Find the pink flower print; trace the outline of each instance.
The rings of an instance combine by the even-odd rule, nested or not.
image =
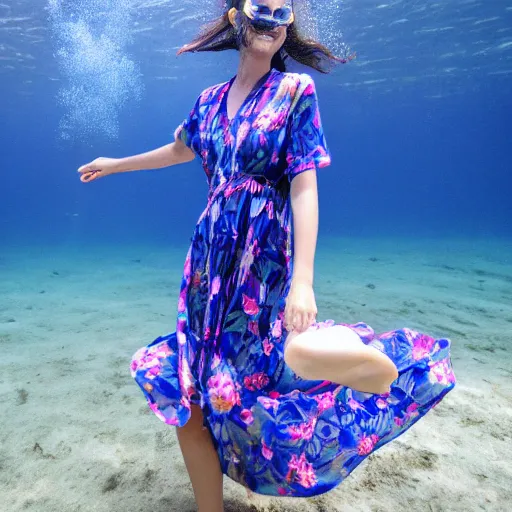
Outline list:
[[[258,256],[261,252],[261,248],[259,247],[258,240],[254,240],[253,244],[252,245],[252,253],[254,256]]]
[[[275,414],[279,405],[279,401],[278,400],[260,396],[260,397],[257,398],[257,401],[267,410],[272,408],[274,413]]]
[[[186,311],[186,305],[187,291],[185,287],[180,293],[178,303],[178,313],[182,313]]]
[[[373,434],[369,436],[363,436],[358,444],[358,455],[363,456],[370,454],[374,448],[379,439],[378,435]]]
[[[294,96],[297,90],[298,84],[298,82],[294,80],[289,82],[291,83],[289,84],[287,84],[286,88],[288,91],[291,97],[295,97]]]
[[[225,188],[223,194],[225,198],[228,198],[234,193],[235,189],[231,184],[228,184]]]
[[[307,462],[305,454],[303,452],[299,458],[297,455],[293,454],[289,462],[288,467],[289,469],[285,480],[290,483],[295,482],[306,488],[310,488],[314,486],[317,481],[312,464]]]
[[[313,121],[313,126],[318,129],[319,128],[321,123],[320,122],[320,115],[319,110],[316,110]]]
[[[248,187],[252,195],[262,192],[264,188],[263,185],[251,178],[251,179],[247,181]]]
[[[310,96],[314,95],[314,88],[312,83],[309,83],[306,87],[303,92],[303,97]]]
[[[288,427],[288,432],[292,440],[302,439],[309,440],[312,438],[317,420],[316,418],[313,418],[308,422],[297,425],[292,425]]]
[[[388,331],[379,334],[378,338],[375,338],[375,340],[379,339],[381,340],[385,340],[389,341],[394,339],[396,335],[396,331]],[[412,340],[407,340],[410,341]]]
[[[403,419],[396,417],[395,416],[394,421],[395,425],[399,427],[403,426],[404,422],[405,423]]]
[[[275,338],[280,338],[282,335],[282,321],[281,319],[277,319],[274,323],[274,325],[272,329],[272,336]]]
[[[260,373],[256,373],[250,376],[246,376],[244,379],[244,385],[247,389],[251,391],[260,390],[264,387],[269,384],[269,377],[261,371]]]
[[[213,280],[211,286],[211,294],[212,298],[213,296],[218,294],[220,290],[221,281],[220,276],[216,276]]]
[[[187,276],[189,276],[191,271],[191,252],[189,249],[189,251],[186,258],[184,268],[184,274]]]
[[[435,340],[431,337],[427,335],[422,335],[413,341],[412,357],[416,360],[420,360],[424,358],[429,356],[432,350],[435,343]]]
[[[155,378],[161,374],[161,368],[160,364],[158,364],[149,369],[148,370],[144,375],[146,379],[151,380],[155,379]]]
[[[266,338],[263,342],[264,354],[268,357],[271,353],[274,347],[274,344],[272,343]]]
[[[353,410],[361,409],[364,410],[364,406],[359,402],[352,398],[351,397],[348,401],[348,403],[349,407]]]
[[[388,406],[388,401],[381,398],[378,398],[376,401],[376,406],[380,409],[382,410],[387,408]]]
[[[411,418],[415,418],[420,414],[417,410],[419,406],[417,403],[413,403],[407,407],[405,417],[405,421],[409,421]]]
[[[174,353],[166,342],[162,342],[158,344],[148,348],[147,353],[148,355],[152,355],[158,358],[164,358],[169,356],[173,354]]]
[[[231,377],[228,373],[218,373],[208,379],[208,395],[212,408],[217,412],[222,414],[228,412],[236,405],[240,405],[240,398],[233,381]]]
[[[211,365],[211,369],[213,370],[218,367],[221,361],[221,359],[219,355],[217,354],[215,354],[213,358],[212,364]]]
[[[249,274],[250,272],[250,268],[254,261],[254,254],[252,250],[248,249],[243,252],[242,257],[240,263],[240,267],[241,281],[244,282]]]
[[[278,490],[277,489],[279,495],[284,496],[288,494],[287,490],[282,487],[279,487]]]
[[[263,439],[262,440],[262,447],[261,449],[263,457],[268,460],[271,460],[273,456],[273,452],[265,443]]]
[[[172,354],[172,350],[167,345],[156,348],[152,346],[149,350],[145,347],[139,350],[134,355],[130,367],[131,372],[135,377],[135,373],[140,370],[147,370],[146,374],[146,378],[153,379],[155,375],[159,375],[162,364],[160,359]]]
[[[327,393],[320,394],[314,397],[318,404],[318,410],[319,414],[333,407],[334,407],[335,401],[334,396],[332,392],[325,392]]]
[[[254,417],[252,412],[247,409],[245,409],[241,411],[240,416],[241,420],[247,425],[251,425],[254,421]]]
[[[417,331],[414,331],[408,328],[404,328],[403,331],[405,335],[407,340],[412,344],[414,343],[416,339],[417,339],[424,335],[420,335]]]
[[[270,220],[274,219],[274,204],[272,201],[268,201],[266,204],[266,209],[268,217]]]
[[[195,391],[195,387],[193,383],[194,379],[188,361],[183,358],[179,360],[178,372],[181,379],[182,386],[186,391],[189,398]]]
[[[415,402],[414,402],[408,406],[406,410],[407,414],[415,412],[418,408],[419,406],[420,405]]]
[[[133,377],[137,371],[141,369],[146,368],[147,354],[146,349],[142,348],[136,352],[132,358],[130,369]]]
[[[136,369],[139,365],[140,361],[143,360],[147,351],[146,347],[145,347],[136,351],[132,358],[132,361],[131,366],[132,370]]]
[[[257,336],[259,336],[259,331],[258,322],[252,320],[248,322],[248,330],[253,334]]]
[[[273,117],[272,129],[283,127],[286,123],[288,119],[289,113],[290,112],[286,109],[280,109],[280,111],[275,114],[275,111]]]
[[[204,335],[203,336],[204,340],[209,340],[211,335],[211,330],[209,326],[207,326],[204,331]]]
[[[244,120],[240,126],[238,130],[236,139],[237,141],[236,148],[237,152],[239,148],[246,138],[248,133],[251,127],[251,124],[246,120]]]
[[[268,101],[272,98],[270,98],[272,91],[270,88],[266,88],[261,96],[261,97],[257,104],[255,111],[261,111],[268,103]],[[255,127],[256,129],[259,116],[257,116],[253,125],[254,129]]]
[[[233,141],[233,137],[230,131],[228,130],[224,130],[223,133],[224,144],[225,146],[229,146],[232,145]]]
[[[258,130],[261,132],[267,132],[271,131],[272,119],[270,115],[269,108],[264,108],[260,113],[255,120],[252,125],[253,129]],[[260,147],[265,147],[267,144],[264,134],[260,133],[259,139],[259,143]],[[262,134],[264,139],[262,143],[262,141]]]
[[[251,298],[244,294],[242,294],[243,298],[243,306],[244,312],[248,315],[253,316],[258,314],[259,312],[259,307],[255,299]]]
[[[455,376],[451,368],[446,361],[438,361],[430,364],[429,380],[434,383],[438,383],[442,385],[448,385],[455,382]]]
[[[181,323],[178,320],[177,325],[177,332],[176,332],[178,344],[181,346],[185,346],[187,342],[187,338],[184,332],[184,326],[179,324]]]
[[[449,384],[453,384],[456,382],[456,378],[450,364],[446,361],[444,361],[443,364],[443,373],[447,383]]]
[[[272,399],[276,399],[280,397],[280,393],[276,391],[272,391],[269,393],[269,397]]]

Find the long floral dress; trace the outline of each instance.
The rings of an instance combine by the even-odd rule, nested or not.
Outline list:
[[[287,333],[283,325],[284,308],[292,274],[293,248],[290,182],[299,173],[328,166],[330,158],[322,128],[314,82],[308,74],[284,73],[272,69],[252,90],[233,119],[228,119],[226,97],[234,80],[205,89],[176,134],[200,157],[209,183],[208,203],[196,226],[186,260],[179,299],[176,332],[159,338],[135,353],[130,369],[156,416],[169,425],[182,426],[190,419],[191,403],[202,406],[205,427],[209,428],[224,474],[260,494],[304,497],[325,493],[337,485],[371,453],[407,430],[452,389],[456,381],[450,364],[449,343],[406,328],[377,335],[366,323],[348,325],[367,343],[386,353],[395,363],[400,373],[389,394],[379,395],[358,392],[331,382],[310,381],[299,378],[284,362],[283,349]],[[333,320],[312,325],[311,330],[334,324]]]

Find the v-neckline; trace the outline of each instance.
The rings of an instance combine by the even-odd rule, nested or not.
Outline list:
[[[262,76],[247,95],[237,110],[232,118],[229,117],[228,106],[228,99],[229,93],[237,75],[233,76],[228,83],[223,95],[222,100],[222,104],[224,113],[228,122],[228,124],[232,124],[239,116],[242,111],[246,105],[255,95],[260,89],[266,85],[270,77],[273,73],[274,69],[272,67],[266,74]]]

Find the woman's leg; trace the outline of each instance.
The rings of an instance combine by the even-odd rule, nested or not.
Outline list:
[[[193,405],[191,417],[185,426],[177,429],[177,434],[180,446],[192,485],[199,512],[223,512],[223,479],[218,456],[213,444],[209,431],[203,428],[203,415],[200,407]]]
[[[350,328],[343,326],[333,326],[299,333],[290,333],[285,343],[285,361],[296,374],[305,379],[312,380],[326,380],[340,384],[362,392],[381,394],[388,392],[391,384],[398,376],[396,366],[387,356],[371,346],[365,345],[357,334]]]

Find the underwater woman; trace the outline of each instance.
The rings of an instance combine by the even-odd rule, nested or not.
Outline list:
[[[315,496],[333,489],[373,452],[406,431],[452,390],[455,380],[450,361],[449,342],[405,328],[377,335],[366,323],[318,322],[313,273],[318,224],[317,171],[332,163],[322,125],[315,83],[309,74],[286,72],[291,60],[326,74],[339,60],[324,45],[301,36],[291,0],[228,0],[223,15],[206,27],[195,40],[181,49],[178,53],[235,49],[240,53],[237,72],[230,80],[204,89],[184,122],[176,129],[174,142],[144,154],[119,159],[99,158],[79,169],[81,180],[88,183],[115,173],[175,166],[199,157],[209,183],[207,204],[197,223],[184,266],[175,332],[161,336],[135,353],[130,370],[156,416],[169,425],[175,426],[199,512],[223,512],[223,473],[252,491],[267,495],[297,497]]]

